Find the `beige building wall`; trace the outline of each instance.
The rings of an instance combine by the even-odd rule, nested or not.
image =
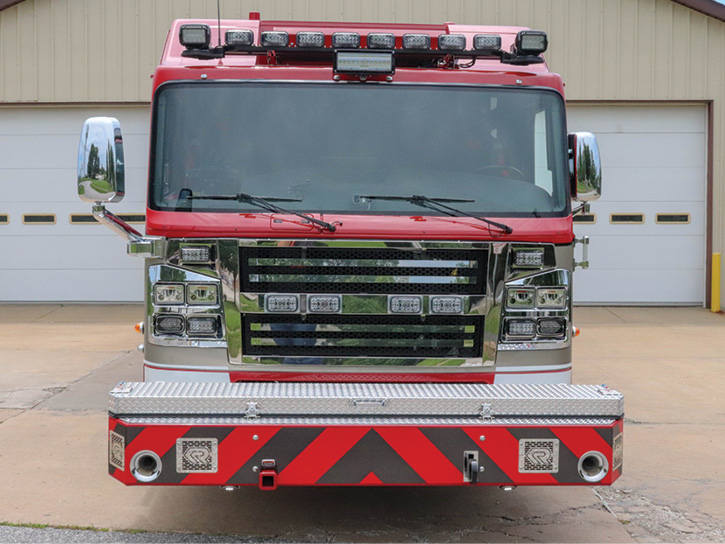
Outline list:
[[[711,101],[713,148],[712,158],[713,194],[712,235],[713,251],[725,251],[725,177],[723,128],[725,117],[725,23],[666,0],[221,0],[223,18],[246,18],[250,11],[260,11],[264,20],[281,19],[441,23],[521,25],[548,31],[551,45],[546,55],[551,68],[563,75],[569,101]],[[216,0],[27,0],[0,13],[0,103],[145,102],[150,101],[151,76],[171,21],[176,18],[216,18]]]

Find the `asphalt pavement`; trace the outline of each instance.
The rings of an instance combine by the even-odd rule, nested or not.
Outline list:
[[[605,383],[625,394],[625,472],[613,487],[529,487],[507,492],[492,488],[287,488],[268,493],[252,487],[229,493],[216,488],[126,487],[107,475],[106,430],[107,391],[120,380],[140,380],[142,356],[136,349],[141,339],[132,326],[144,316],[141,305],[0,305],[0,542],[351,542],[682,542],[725,541],[725,472],[721,458],[725,449],[725,405],[722,384],[725,377],[725,317],[699,308],[575,308],[575,322],[583,331],[575,341],[574,383]]]

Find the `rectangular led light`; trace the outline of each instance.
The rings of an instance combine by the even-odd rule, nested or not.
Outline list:
[[[543,266],[543,259],[544,253],[543,249],[535,249],[527,250],[519,249],[514,251],[514,265],[518,267],[537,268]]]
[[[367,35],[367,47],[373,49],[394,49],[395,45],[395,35],[388,33],[371,33]]]
[[[537,328],[537,324],[535,320],[531,319],[511,319],[506,321],[506,336],[524,339],[522,338],[532,338],[535,336]]]
[[[314,313],[339,313],[341,309],[341,299],[340,295],[310,295],[307,299],[307,311]]]
[[[477,34],[474,37],[473,42],[474,50],[485,52],[493,52],[501,50],[501,35]]]
[[[515,309],[526,309],[534,307],[535,297],[535,289],[531,288],[509,288],[507,292],[507,300],[506,304],[508,308]]]
[[[181,334],[184,330],[184,320],[183,316],[177,315],[157,315],[155,322],[155,330],[156,334]]]
[[[299,295],[267,295],[265,298],[265,309],[268,312],[283,313],[294,313],[299,311]]]
[[[181,260],[185,263],[205,263],[211,261],[211,248],[208,246],[185,246],[181,248]]]
[[[180,27],[179,38],[181,44],[187,48],[205,48],[209,46],[211,33],[209,26],[197,24],[187,24]]]
[[[225,43],[228,45],[251,46],[254,42],[254,35],[252,30],[245,29],[243,30],[227,30],[225,34]]]
[[[332,34],[332,48],[360,48],[360,36],[358,33],[344,32],[337,32]]]
[[[287,32],[281,31],[265,31],[260,34],[260,40],[261,46],[268,47],[286,47],[289,42],[289,36]]]
[[[219,326],[217,316],[202,316],[198,317],[196,316],[187,318],[187,334],[191,336],[196,334],[207,335],[213,335],[217,334]]]
[[[308,47],[319,48],[324,47],[325,37],[324,32],[317,32],[305,31],[303,32],[298,32],[296,36],[296,45],[299,47]]]
[[[392,313],[420,314],[422,310],[422,297],[418,296],[401,296],[397,295],[395,296],[389,296],[388,301],[388,310]]]
[[[431,40],[429,34],[405,34],[403,37],[403,49],[430,49],[430,42]]]
[[[213,284],[191,284],[187,286],[187,301],[189,305],[217,305],[217,285]]]
[[[460,297],[452,296],[435,296],[430,298],[430,309],[431,313],[442,314],[460,314],[463,310],[463,301]]]
[[[153,289],[154,301],[155,304],[164,306],[169,305],[180,305],[184,303],[184,284],[156,284]]]
[[[441,34],[438,38],[438,50],[464,50],[466,45],[466,39],[464,35],[460,34]]]
[[[367,51],[336,51],[335,56],[334,71],[338,73],[369,74],[375,73],[390,74],[394,73],[394,66],[393,53],[380,51],[375,52]]]
[[[541,308],[563,308],[566,306],[567,294],[566,288],[557,288],[543,289],[539,288],[537,291],[537,306]]]

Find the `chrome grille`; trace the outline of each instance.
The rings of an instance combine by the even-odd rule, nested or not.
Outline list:
[[[243,352],[248,355],[273,355],[287,357],[343,356],[370,357],[460,357],[465,358],[480,357],[482,352],[483,320],[482,316],[412,316],[390,315],[355,316],[345,315],[310,315],[244,314],[243,319]]]
[[[421,294],[434,293],[457,294],[484,294],[487,254],[486,250],[450,249],[425,249],[325,247],[241,247],[240,252],[242,291],[252,293],[378,293],[399,294],[404,293]]]

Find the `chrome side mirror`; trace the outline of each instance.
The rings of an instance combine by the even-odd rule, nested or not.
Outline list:
[[[577,132],[568,134],[568,139],[570,163],[571,195],[572,199],[581,202],[593,201],[599,199],[601,195],[602,178],[600,157],[596,138],[593,134],[586,132]]]
[[[85,201],[98,203],[109,202],[120,202],[125,195],[124,156],[121,128],[117,119],[108,117],[94,117],[86,120],[82,130],[79,146],[77,176],[77,188],[79,197]]]

